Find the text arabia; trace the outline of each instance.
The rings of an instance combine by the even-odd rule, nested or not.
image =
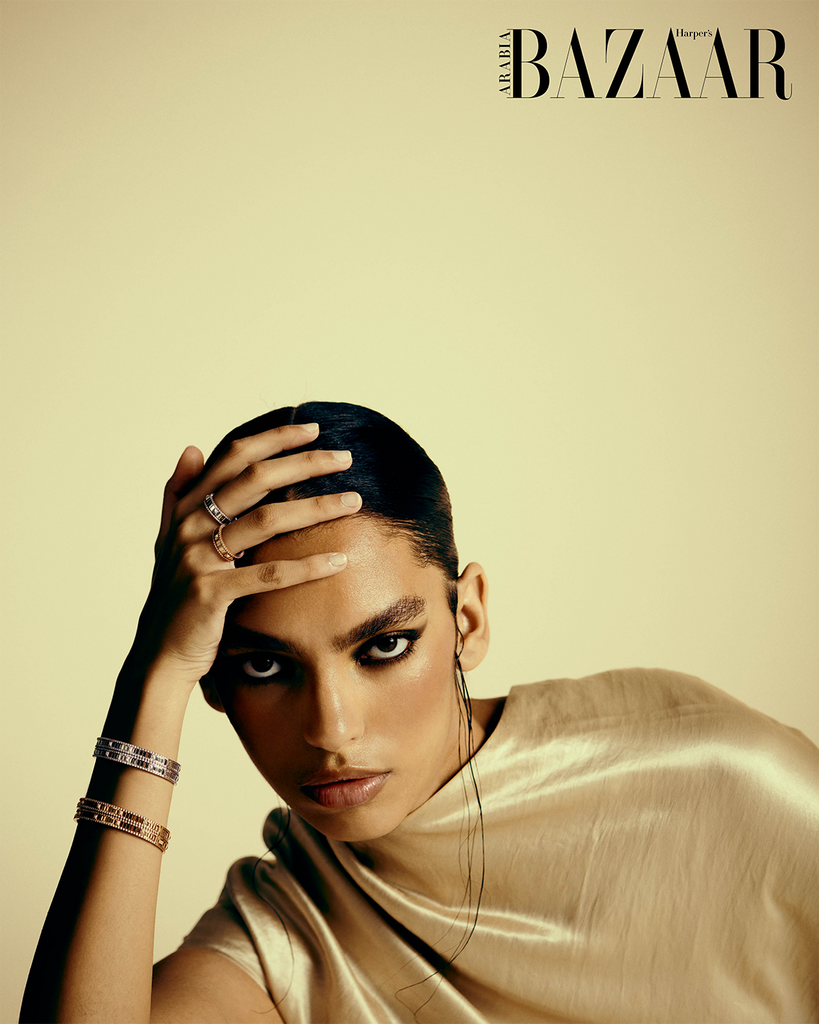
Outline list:
[[[517,28],[501,33],[499,45],[499,91],[508,98],[532,99],[547,95],[558,66],[560,70],[557,87],[549,98],[561,99],[574,93],[563,85],[574,79],[582,90],[581,98],[657,99],[661,81],[671,80],[676,84],[665,88],[665,95],[674,89],[674,99],[709,98],[704,95],[708,81],[719,80],[722,98],[764,98],[760,93],[760,68],[765,66],[766,89],[773,85],[776,97],[783,100],[791,99],[792,85],[786,90],[785,68],[779,63],[785,51],[785,37],[775,29],[744,29],[748,34],[741,63],[737,52],[731,53],[735,68],[748,69],[747,94],[738,94],[733,70],[719,30],[691,31],[676,29],[680,38],[712,40],[707,59],[700,57],[696,77],[691,69],[686,71],[676,42],[674,30],[670,29],[664,47],[652,66],[658,70],[646,80],[645,64],[634,60],[644,29],[606,29],[603,50],[606,83],[604,92],[596,91],[578,35],[574,29],[561,66],[562,49],[550,72],[547,66],[548,40],[540,30]],[[639,86],[635,92],[622,93],[627,73],[631,70],[629,90],[635,86],[639,67]],[[595,69],[596,87],[600,89],[602,72]]]

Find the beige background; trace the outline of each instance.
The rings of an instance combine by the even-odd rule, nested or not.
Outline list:
[[[145,590],[161,486],[186,443],[209,449],[227,428],[269,407],[314,398],[361,402],[393,416],[425,445],[450,482],[462,558],[482,560],[492,579],[493,650],[471,682],[478,695],[501,693],[516,683],[639,663],[694,673],[816,738],[816,200],[816,3],[286,2],[28,2],[3,2],[4,266],[5,314],[4,427],[3,786],[2,1022],[15,1018],[25,972],[73,830],[71,816],[90,769],[90,753]],[[503,100],[497,93],[497,36],[510,26],[541,28],[550,39],[549,68],[557,77],[575,24],[601,92],[612,69],[601,61],[605,27],[645,27],[641,58],[652,83],[669,27],[721,29],[740,92],[747,92],[747,27],[775,27],[784,33],[791,101],[777,101],[763,67],[764,100],[723,100],[717,81],[703,101],[673,99],[673,83],[661,83],[661,100]],[[184,778],[176,796],[158,922],[157,955],[168,953],[216,896],[229,861],[261,850],[260,825],[272,799],[227,728],[196,696],[183,745]],[[681,56],[698,88],[710,43],[681,43]]]

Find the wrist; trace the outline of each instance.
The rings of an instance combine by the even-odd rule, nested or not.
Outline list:
[[[158,660],[139,676],[126,664],[119,676],[107,717],[100,735],[137,745],[175,759],[179,744],[185,713],[193,687],[173,666]]]

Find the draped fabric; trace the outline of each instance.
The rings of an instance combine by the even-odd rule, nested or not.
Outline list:
[[[819,832],[819,751],[802,736],[693,677],[657,670],[634,669],[513,688],[498,723],[471,763],[388,836],[354,845],[329,840],[295,816],[274,853],[233,864],[220,903],[203,917],[184,945],[211,947],[231,957],[270,992],[287,1024],[386,1024],[397,1020],[444,1024],[552,1022],[720,1022],[819,1022],[817,839]],[[265,827],[268,846],[281,839],[282,812],[273,812]],[[482,833],[470,768],[479,780],[483,820]]]

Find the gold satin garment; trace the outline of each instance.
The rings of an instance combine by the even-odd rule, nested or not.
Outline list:
[[[237,962],[272,994],[287,1024],[382,1024],[399,1021],[445,1024],[551,1022],[685,1023],[819,1022],[817,946],[819,898],[815,869],[819,823],[819,751],[803,737],[695,678],[665,671],[635,669],[516,687],[510,693],[497,727],[471,763],[480,779],[485,835],[485,865],[468,767],[386,837],[354,846],[328,840],[294,815],[285,840],[260,863],[251,857],[232,865],[220,903],[203,917],[184,945],[213,947]],[[485,879],[477,926],[464,946],[472,920],[484,865]],[[280,834],[280,812],[273,812],[265,827],[269,844]]]

